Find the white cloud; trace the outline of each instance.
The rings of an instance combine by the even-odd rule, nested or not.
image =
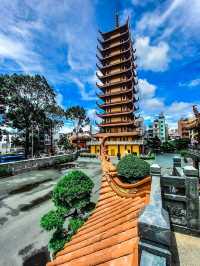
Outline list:
[[[2,33],[0,33],[0,58],[4,64],[4,62],[7,59],[12,60],[20,66],[22,70],[26,72],[31,71],[42,71],[42,67],[39,61],[39,57],[38,54],[31,50],[29,45],[26,42],[18,40],[19,39],[9,37],[5,35]]]
[[[138,63],[139,67],[145,70],[160,71],[165,71],[168,67],[169,61],[170,63],[169,54],[169,48],[168,44],[164,42],[160,42],[156,45],[152,45],[151,46],[149,37],[138,37],[136,40],[135,47],[137,51],[138,61]]]
[[[137,24],[136,31],[139,33],[143,33],[147,31],[151,34],[151,35],[157,31],[159,27],[163,25],[172,15],[176,10],[184,4],[185,0],[176,0],[172,1],[162,13],[160,6],[154,11],[150,13],[145,13],[143,17],[141,19]]]
[[[195,87],[199,85],[200,85],[200,79],[195,79],[191,81],[190,81],[188,85],[190,87]]]
[[[157,88],[155,84],[153,84],[149,83],[146,79],[139,79],[138,82],[140,98],[140,106],[141,114],[147,122],[148,121],[153,121],[157,116],[160,112],[164,112],[167,122],[171,128],[177,127],[177,121],[182,117],[189,117],[193,115],[192,112],[192,106],[195,104],[192,102],[186,102],[180,101],[182,102],[175,101],[168,105],[166,105],[164,99],[162,98],[157,97]]]
[[[138,83],[139,91],[141,99],[144,99],[153,97],[155,95],[156,87],[155,85],[151,84],[145,79],[138,79]]]
[[[178,85],[180,86],[178,87],[196,87],[200,85],[200,79],[198,78],[196,79],[194,79],[190,81],[184,83],[180,82]]]
[[[79,79],[75,77],[71,77],[71,80],[76,84],[79,89],[82,99],[86,101],[90,101],[97,100],[97,98],[95,94],[95,91],[93,89],[88,91],[87,89],[86,91],[86,87],[84,83]]]

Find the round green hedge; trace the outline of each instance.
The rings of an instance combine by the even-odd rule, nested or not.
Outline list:
[[[81,171],[72,171],[63,177],[57,184],[53,191],[52,198],[54,203],[57,207],[74,208],[80,209],[85,207],[89,202],[90,204],[90,195],[92,190],[94,186],[94,184],[90,178],[84,173]]]
[[[137,180],[143,179],[144,177],[149,175],[150,173],[150,164],[141,159],[131,154],[128,155],[124,156],[119,162],[117,166],[117,171],[123,182],[132,183]]]

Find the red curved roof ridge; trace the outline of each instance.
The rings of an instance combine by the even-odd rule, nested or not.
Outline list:
[[[102,139],[101,150],[102,172],[103,170],[99,199],[95,209],[89,218],[85,223],[72,238],[70,242],[66,243],[62,251],[58,252],[55,259],[47,264],[47,266],[96,266],[138,266],[138,244],[139,240],[137,222],[139,213],[144,206],[148,203],[149,199],[151,178],[148,177],[134,184],[125,184],[121,182],[117,176],[116,168],[111,163],[107,154],[106,146],[103,146],[108,135]]]

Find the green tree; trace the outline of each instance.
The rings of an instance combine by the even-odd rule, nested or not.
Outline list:
[[[64,149],[65,151],[70,150],[74,149],[73,148],[73,146],[69,140],[65,135],[61,135],[59,139],[58,144],[59,147]]]
[[[90,200],[91,194],[94,184],[90,178],[81,171],[72,171],[66,175],[61,178],[53,190],[52,196],[52,200],[55,205],[56,209],[55,210],[51,210],[41,218],[40,224],[42,228],[48,231],[53,231],[53,235],[49,242],[49,248],[55,253],[62,249],[65,243],[69,241],[74,233],[75,234],[79,227],[81,227],[84,222],[87,218],[92,204]],[[65,229],[64,223],[67,217],[70,217],[68,226]]]
[[[147,146],[152,149],[152,150],[156,152],[156,151],[160,151],[161,146],[161,142],[159,138],[156,136],[152,138],[147,140]]]
[[[190,142],[190,140],[188,139],[177,139],[173,141],[173,143],[176,149],[179,150],[183,150],[187,149]]]
[[[68,108],[65,113],[66,119],[71,121],[73,123],[74,131],[76,135],[81,131],[83,127],[89,124],[90,122],[89,118],[87,117],[86,110],[82,107],[78,106],[74,106],[69,108]]]
[[[49,118],[53,108],[57,108],[56,99],[56,95],[52,87],[48,83],[46,79],[42,76],[38,75],[33,76],[27,75],[17,75],[15,74],[10,76],[6,75],[2,76],[0,80],[1,84],[0,87],[2,92],[6,98],[6,114],[7,123],[10,127],[18,129],[19,133],[24,136],[24,145],[26,158],[29,153],[30,139],[30,135],[35,133],[37,128],[45,128],[50,120],[54,124],[54,118]]]
[[[175,147],[173,143],[168,141],[169,142],[165,142],[161,144],[161,150],[164,152],[173,152],[175,149]]]

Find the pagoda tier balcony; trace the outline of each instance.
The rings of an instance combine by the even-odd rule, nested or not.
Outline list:
[[[96,123],[97,125],[98,126],[102,128],[108,127],[112,127],[125,126],[135,126],[135,120],[131,120],[133,121],[121,121],[117,122],[103,123],[100,124]]]
[[[109,117],[120,116],[129,115],[133,113],[134,112],[134,108],[130,109],[132,110],[126,111],[122,111],[118,112],[120,111],[116,112],[109,113],[105,113],[99,114],[101,113],[96,113],[97,116],[101,118]]]
[[[109,44],[114,42],[123,38],[129,38],[130,34],[129,30],[127,29],[126,31],[122,32],[119,33],[115,35],[110,37],[111,38],[103,39],[98,39],[98,40],[102,47],[105,47],[109,45]]]
[[[133,59],[136,58],[132,56],[132,55],[127,58],[119,62],[118,62],[111,64],[100,66],[97,64],[96,65],[99,70],[104,74],[107,71],[113,68],[113,67],[120,66],[124,66],[124,65],[126,66],[132,64],[133,68],[136,69],[137,67],[137,66]]]
[[[110,56],[103,57],[99,57],[98,54],[96,55],[97,59],[101,62],[101,64],[105,63],[107,61],[112,60],[116,58],[128,55],[129,56],[133,54],[133,50],[130,44],[129,47],[129,48],[123,51],[119,51],[113,54],[108,55]],[[134,56],[133,59],[134,61]]]
[[[132,89],[117,91],[119,92],[108,93],[104,93],[100,94],[96,93],[97,97],[102,98],[100,99],[107,98],[112,96],[127,95],[131,94],[133,93],[133,89],[131,88]]]
[[[108,32],[104,32],[103,34],[103,32],[99,30],[100,35],[101,33],[102,38],[106,39],[111,35],[115,33],[120,33],[128,30],[128,24],[127,22],[123,25],[121,25],[121,26],[114,29]]]
[[[125,69],[115,72],[105,75],[100,76],[97,72],[96,75],[101,82],[104,83],[107,78],[110,78],[118,76],[124,74],[132,74],[133,72],[133,67],[132,65],[127,69]]]
[[[132,42],[130,38],[130,37],[128,38],[122,42],[121,39],[119,42],[114,44],[102,49],[98,46],[97,45],[97,49],[101,54],[103,56],[107,53],[113,50],[113,49],[120,48],[128,47]]]
[[[123,105],[127,104],[125,105],[132,104],[134,101],[132,98],[124,101],[120,101],[111,103],[107,103],[99,104],[97,101],[96,104],[99,108],[104,109],[108,107],[117,106]]]
[[[101,89],[113,87],[115,87],[117,84],[118,86],[123,85],[127,85],[133,83],[135,85],[139,84],[138,83],[137,77],[136,79],[133,75],[133,73],[130,78],[121,80],[122,81],[111,82],[113,83],[108,83],[100,85],[101,84],[96,83],[96,86]]]

